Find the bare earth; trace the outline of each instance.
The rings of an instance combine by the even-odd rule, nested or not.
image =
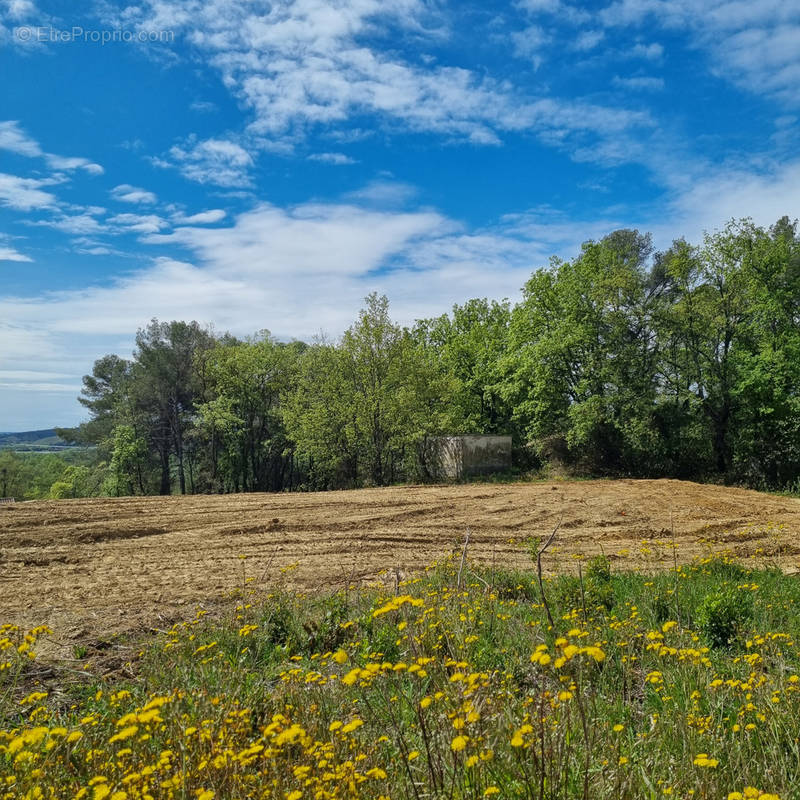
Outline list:
[[[37,501],[0,507],[0,623],[49,624],[62,644],[167,626],[175,619],[193,616],[198,605],[215,602],[243,585],[243,573],[263,589],[282,583],[311,590],[401,577],[461,549],[468,528],[470,559],[499,566],[531,567],[525,539],[546,536],[563,516],[562,523],[545,565],[551,570],[574,568],[574,555],[608,554],[618,567],[666,568],[673,563],[673,530],[678,562],[723,550],[795,571],[800,563],[800,501],[751,491],[668,480],[622,480],[499,485],[495,484],[392,488],[310,494],[270,494]]]

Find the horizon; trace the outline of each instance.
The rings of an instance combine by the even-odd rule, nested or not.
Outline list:
[[[732,218],[751,217],[760,226],[799,216],[800,6],[783,0],[747,5],[735,0],[608,0],[577,4],[555,0],[526,0],[493,4],[363,0],[274,2],[158,0],[129,4],[94,2],[77,11],[43,0],[0,0],[0,71],[13,77],[0,90],[0,427],[10,433],[74,426],[87,415],[77,401],[83,377],[106,352],[129,357],[136,331],[152,318],[193,320],[243,337],[267,328],[279,340],[308,340],[321,331],[337,337],[355,318],[363,298],[372,290],[387,295],[399,324],[442,314],[472,297],[518,300],[525,280],[552,257],[573,258],[583,242],[625,227],[651,232],[657,250],[681,235],[694,244]]]

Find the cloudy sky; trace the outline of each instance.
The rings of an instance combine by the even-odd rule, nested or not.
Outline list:
[[[583,242],[625,225],[651,231],[661,248],[681,234],[694,241],[736,216],[769,224],[782,215],[800,216],[800,4],[795,0],[517,0],[507,3],[465,0],[155,0],[128,5],[110,1],[0,0],[0,432],[76,424],[83,416],[75,397],[95,358],[109,351],[129,356],[135,331],[150,319],[196,319],[243,336],[265,328],[282,339],[341,334],[370,290],[387,293],[399,321],[438,314],[471,297],[516,298],[526,277],[554,254],[569,258]]]

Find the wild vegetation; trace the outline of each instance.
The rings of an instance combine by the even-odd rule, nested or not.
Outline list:
[[[9,448],[0,450],[0,497],[14,497],[20,500],[97,496],[103,492],[107,469],[101,457],[94,448],[65,448],[56,453],[29,451],[18,452]]]
[[[352,587],[334,594],[309,597],[287,592],[279,582],[263,595],[252,590],[252,568],[242,559],[242,585],[231,611],[213,619],[203,611],[130,652],[131,661],[111,675],[97,676],[91,663],[57,677],[32,655],[46,629],[23,631],[7,624],[0,632],[0,794],[3,799],[63,797],[123,800],[130,798],[316,798],[716,798],[800,798],[800,749],[796,723],[800,707],[800,590],[795,580],[775,570],[753,570],[726,559],[706,559],[657,574],[612,573],[604,556],[582,563],[576,574],[537,580],[535,568],[517,574],[478,567],[457,556],[388,591]],[[534,560],[545,549],[531,541]]]
[[[90,421],[63,435],[98,447],[98,478],[71,489],[112,495],[335,488],[424,480],[431,475],[422,444],[429,434],[468,432],[511,434],[517,468],[582,474],[711,479],[770,489],[797,489],[800,473],[800,244],[796,225],[783,218],[766,231],[744,219],[706,237],[700,246],[677,240],[667,252],[653,253],[650,236],[619,229],[598,242],[587,242],[577,257],[533,272],[517,305],[477,299],[453,308],[452,313],[402,328],[390,320],[387,298],[371,295],[357,320],[337,342],[279,342],[265,331],[245,341],[214,334],[194,322],[153,322],[138,333],[132,360],[105,355],[85,378],[82,398]]]

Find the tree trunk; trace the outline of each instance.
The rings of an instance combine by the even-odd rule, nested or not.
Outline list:
[[[171,482],[169,458],[169,450],[160,452],[161,468],[160,493],[162,495],[171,495]]]

